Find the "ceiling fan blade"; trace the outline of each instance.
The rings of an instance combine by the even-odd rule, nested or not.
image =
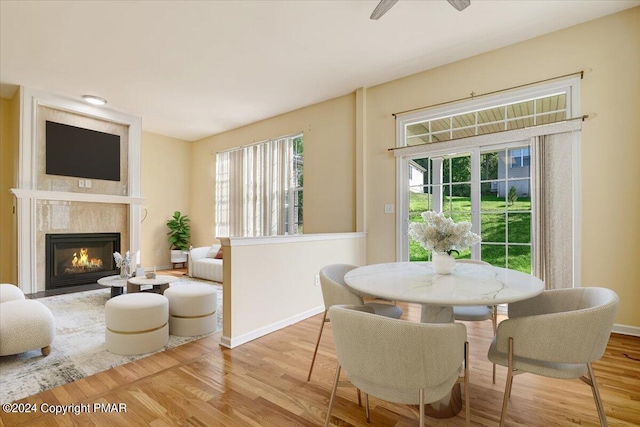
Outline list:
[[[376,20],[383,16],[398,0],[381,0],[374,10],[370,17],[370,19]]]
[[[471,0],[447,0],[451,5],[459,11],[463,10],[470,5]]]

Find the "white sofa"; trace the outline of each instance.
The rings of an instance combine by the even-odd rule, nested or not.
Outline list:
[[[221,244],[215,244],[210,246],[191,248],[189,252],[188,267],[188,272],[189,276],[222,283],[223,279],[223,259],[214,259],[220,248]]]

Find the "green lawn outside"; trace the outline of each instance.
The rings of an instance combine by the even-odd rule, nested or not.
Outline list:
[[[531,240],[531,215],[529,211],[531,207],[530,198],[519,197],[511,206],[503,199],[492,194],[482,196],[481,203],[481,233],[482,241],[481,246],[482,260],[500,267],[507,267],[507,259],[509,268],[529,273],[531,272],[531,256],[529,244]],[[465,221],[471,221],[471,204],[470,197],[445,196],[444,209],[456,222]],[[431,196],[427,194],[410,192],[410,205],[409,216],[410,222],[423,222],[421,213],[431,208]],[[425,261],[430,260],[430,253],[421,247],[420,244],[410,239],[409,257],[410,261]],[[470,250],[460,251],[458,258],[470,258]],[[508,248],[503,242],[509,242]]]

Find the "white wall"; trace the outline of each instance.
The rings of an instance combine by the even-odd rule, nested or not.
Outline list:
[[[224,271],[223,284],[223,336],[220,344],[232,348],[239,345],[324,311],[321,289],[315,278],[321,268],[332,263],[345,263],[359,266],[364,265],[366,257],[364,233],[342,233],[338,234],[325,234],[256,238],[222,238]]]

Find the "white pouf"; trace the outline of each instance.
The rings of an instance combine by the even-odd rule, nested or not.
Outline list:
[[[0,303],[0,356],[16,354],[36,349],[40,349],[43,356],[47,356],[50,352],[50,346],[55,336],[55,323],[53,315],[45,305],[36,300],[16,299]]]
[[[214,287],[204,284],[183,284],[181,285],[172,286],[164,292],[164,296],[169,300],[169,326],[171,335],[184,336],[194,336],[207,334],[216,330],[217,291]]]
[[[8,301],[17,300],[24,300],[25,298],[24,294],[19,287],[12,284],[2,283],[4,284],[0,284],[0,304]]]
[[[168,343],[169,334],[168,321],[168,299],[162,295],[151,293],[134,293],[114,297],[107,301],[105,308],[105,322],[106,326],[105,341],[107,350],[115,354],[128,355],[134,355],[152,352],[160,349]]]

